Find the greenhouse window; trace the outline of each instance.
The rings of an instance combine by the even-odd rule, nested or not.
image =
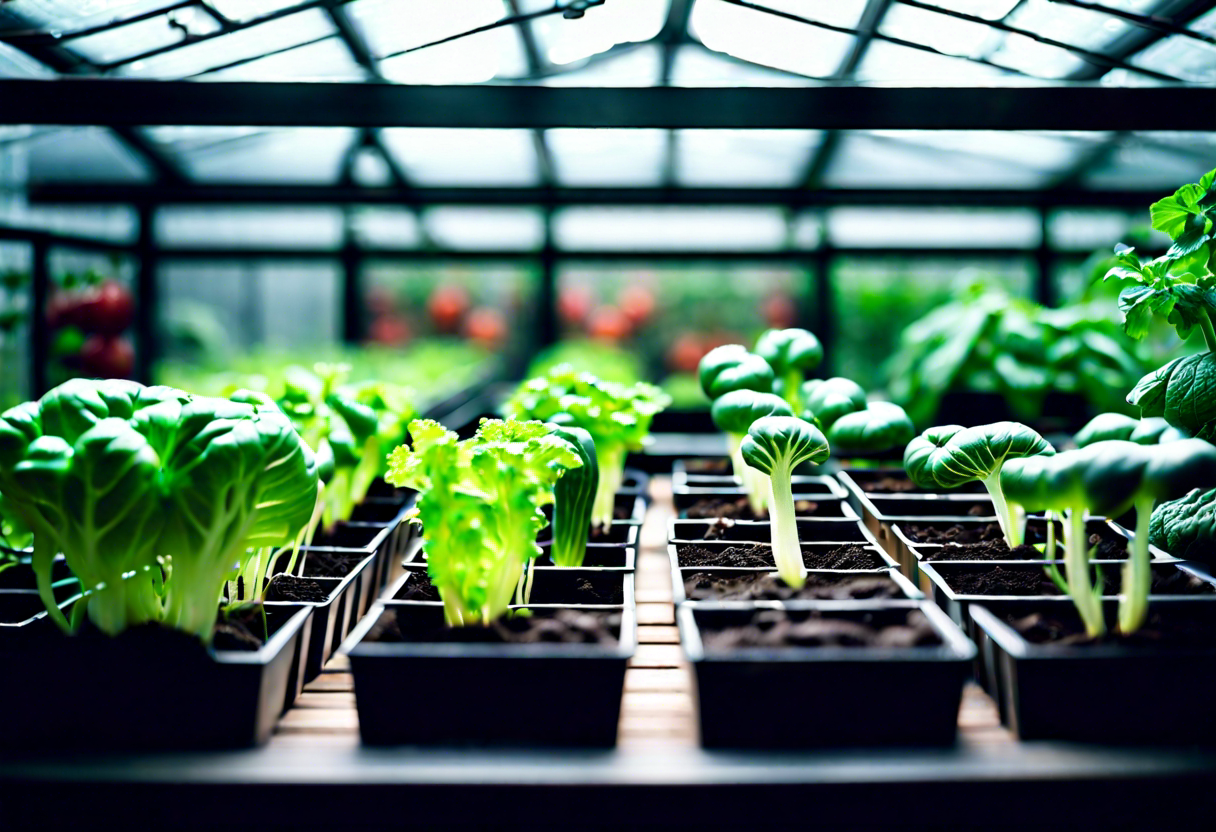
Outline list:
[[[543,219],[538,211],[526,208],[492,208],[448,207],[429,208],[423,215],[423,229],[433,243],[439,247],[460,250],[539,250],[543,244],[544,230]]]
[[[662,130],[566,129],[546,130],[545,141],[553,156],[559,184],[573,186],[652,186],[660,183],[668,138],[667,132]]]
[[[558,248],[577,251],[614,250],[676,250],[699,251],[729,250],[750,251],[774,250],[785,246],[787,226],[783,212],[777,209],[761,208],[716,209],[712,208],[642,208],[618,209],[585,207],[563,209],[555,213],[553,220],[554,235]]]
[[[799,185],[809,163],[812,151],[819,144],[822,133],[815,131],[685,130],[675,133],[677,152],[677,182],[689,186],[785,187]]]
[[[560,15],[546,15],[531,22],[545,58],[552,64],[565,65],[605,52],[618,44],[649,41],[659,34],[667,17],[670,0],[613,0],[598,7],[590,9],[579,19],[567,19]],[[524,14],[542,11],[553,7],[553,0],[521,0],[516,4]]]
[[[429,128],[391,128],[381,133],[388,150],[414,183],[421,185],[508,185],[527,186],[537,184],[540,179],[533,134],[526,130],[492,130]]]
[[[1026,210],[949,209],[837,208],[827,212],[827,234],[833,246],[844,248],[874,247],[945,248],[1035,248],[1041,241],[1040,221],[1037,212]]]
[[[812,26],[715,0],[701,0],[694,7],[691,23],[692,32],[707,48],[748,61],[812,77],[826,77],[834,73],[854,41],[852,36]],[[839,21],[848,20],[847,26],[855,24],[864,6],[863,0],[848,0],[840,3],[822,4],[824,12]],[[804,5],[791,3],[786,6],[798,5],[799,13],[807,13]]]
[[[243,248],[248,247],[335,250],[341,246],[343,235],[343,217],[340,209],[320,207],[256,208],[241,206],[226,206],[213,208],[162,208],[156,213],[155,234],[158,243],[169,248]]]

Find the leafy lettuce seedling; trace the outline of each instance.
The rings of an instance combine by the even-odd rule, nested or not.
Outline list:
[[[1054,455],[1055,450],[1044,438],[1031,428],[1016,422],[1000,422],[971,428],[950,425],[931,428],[909,443],[905,449],[904,466],[910,479],[920,487],[951,489],[977,480],[982,483],[993,501],[1000,527],[1010,548],[1020,545],[1023,538],[1023,519],[1012,511],[1003,492],[1001,474],[1003,466],[1012,460],[1025,457]]]
[[[792,487],[792,473],[803,462],[818,464],[827,459],[830,451],[828,442],[818,428],[804,420],[788,416],[769,416],[754,421],[741,445],[741,453],[746,463],[769,477],[771,484],[770,514],[771,518],[771,541],[775,562],[781,578],[791,587],[798,588],[804,585],[807,573],[798,538],[796,516]]]
[[[582,428],[588,432],[594,441],[599,469],[599,476],[592,521],[597,525],[606,527],[612,523],[615,496],[623,480],[626,457],[630,451],[641,451],[649,441],[650,426],[654,416],[670,404],[670,397],[656,386],[642,382],[626,385],[602,381],[587,373],[578,373],[569,365],[558,365],[546,375],[526,381],[504,405],[504,412],[509,418],[534,420]]]
[[[552,560],[558,567],[579,567],[584,562],[588,537],[587,532],[591,525],[599,475],[595,444],[590,434],[580,427],[553,427],[553,433],[567,442],[579,457],[582,465],[564,470],[557,482],[554,494]]]
[[[541,552],[534,539],[547,522],[542,507],[554,501],[554,488],[562,472],[583,465],[578,452],[540,421],[483,420],[474,437],[464,441],[432,420],[414,420],[409,427],[414,446],[400,446],[390,456],[387,480],[393,485],[412,487],[421,493],[410,520],[422,524],[428,571],[443,601],[446,622],[451,626],[487,625],[507,612],[513,596],[528,594],[526,566]]]

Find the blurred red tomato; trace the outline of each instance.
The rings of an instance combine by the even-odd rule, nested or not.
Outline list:
[[[79,319],[79,308],[81,304],[81,299],[78,293],[72,292],[57,291],[48,301],[46,313],[48,326],[52,329],[57,329],[68,326],[74,326]]]
[[[89,289],[82,293],[79,305],[76,310],[77,325],[87,332],[104,336],[117,336],[130,327],[134,319],[135,311],[134,299],[129,291],[123,286],[112,280],[107,280],[99,285]]]
[[[674,372],[696,372],[700,361],[708,351],[706,342],[697,333],[682,333],[669,347],[666,356],[667,366]]]
[[[135,354],[130,341],[125,338],[93,335],[86,340],[78,356],[79,368],[88,376],[103,378],[128,378],[133,374]]]
[[[618,296],[618,302],[621,309],[632,325],[637,326],[649,320],[655,310],[656,304],[653,294],[643,286],[633,285],[623,289]]]
[[[704,343],[707,352],[717,347],[732,344],[741,344],[746,343],[746,338],[738,333],[727,331],[718,330],[704,337]]]
[[[412,336],[412,331],[408,322],[402,316],[391,314],[382,314],[375,318],[371,325],[368,336],[371,342],[393,346],[399,346],[409,341]]]
[[[561,319],[567,323],[574,325],[581,325],[587,318],[592,308],[593,298],[591,291],[585,287],[566,287],[561,290],[558,300],[558,312]]]
[[[769,327],[776,328],[787,328],[793,326],[797,317],[797,308],[793,301],[788,295],[778,293],[768,296],[763,305],[763,315]]]
[[[489,307],[478,307],[470,312],[464,326],[464,334],[472,341],[491,347],[499,345],[505,339],[507,332],[507,324],[504,315],[497,309]]]
[[[435,288],[428,301],[428,311],[433,323],[440,332],[454,332],[458,330],[470,304],[470,300],[468,294],[462,287],[450,285],[442,285]]]
[[[588,318],[587,325],[587,333],[595,338],[610,341],[617,341],[627,336],[631,329],[630,321],[619,308],[611,306],[602,306],[595,309]]]

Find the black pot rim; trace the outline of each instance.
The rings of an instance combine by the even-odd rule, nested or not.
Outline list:
[[[720,569],[735,569],[741,573],[758,572],[777,572],[776,566],[744,567],[680,566],[677,548],[683,545],[723,544],[738,545],[771,545],[770,541],[702,541],[670,540],[667,545],[669,565],[673,572],[674,581],[674,570],[689,569],[696,571]],[[833,541],[822,542],[815,541],[801,544],[803,546],[813,546],[836,547],[847,545],[861,546],[873,552],[884,563],[884,567],[877,570],[863,570],[847,569],[833,570],[829,569],[809,570],[819,572],[831,573],[846,572],[844,573],[879,571],[883,569],[899,569],[899,564],[879,546],[869,542],[847,541],[843,542]]]
[[[776,569],[767,567],[681,567],[677,564],[674,544],[669,544],[669,555],[672,570],[673,600],[678,605],[686,604],[701,605],[720,602],[712,599],[688,599],[684,582],[684,575],[706,572],[715,574],[744,576],[759,573],[778,575]],[[910,600],[924,600],[924,594],[903,575],[897,567],[888,566],[880,569],[835,570],[821,569],[810,569],[807,574],[846,575],[884,577],[890,578]],[[781,605],[792,603],[791,601],[765,601]],[[758,601],[738,601],[733,603],[761,603]]]

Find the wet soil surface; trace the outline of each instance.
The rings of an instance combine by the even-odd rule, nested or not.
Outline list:
[[[746,497],[737,498],[708,498],[700,500],[690,506],[684,514],[687,519],[708,519],[725,518],[739,520],[769,520],[769,514],[766,510],[757,515],[752,509]],[[795,516],[815,516],[819,510],[819,503],[807,500],[795,500]]]
[[[624,588],[614,580],[599,580],[579,576],[570,587],[547,587],[533,586],[532,603],[561,603],[597,605],[619,605],[624,603]],[[403,588],[395,596],[395,600],[408,601],[442,601],[439,591],[432,583],[429,574],[420,571],[413,572]],[[545,581],[545,577],[533,580]],[[569,596],[552,598],[546,596]]]
[[[1034,644],[1065,645],[1114,644],[1133,647],[1166,648],[1216,647],[1216,620],[1211,617],[1180,614],[1175,609],[1167,612],[1150,609],[1146,623],[1129,637],[1111,631],[1098,640],[1088,636],[1080,620],[1073,611],[1035,613],[1025,616],[1006,616],[1006,621],[1028,641]]]
[[[858,619],[825,615],[819,611],[791,612],[780,610],[763,610],[755,613],[747,626],[702,631],[703,644],[707,650],[724,650],[745,647],[909,647],[938,645],[942,642],[922,613],[914,609],[899,617],[884,615],[880,621],[865,615]]]
[[[303,572],[305,577],[330,577],[341,578],[351,573],[369,555],[365,554],[346,554],[329,552],[321,550],[311,550],[304,553],[304,559]]]
[[[441,601],[438,590],[434,586],[428,573],[421,571],[412,571],[402,590],[395,595],[395,600],[410,601]]]
[[[313,580],[281,574],[274,577],[267,590],[266,600],[300,603],[323,603],[329,600],[330,590]]]
[[[733,472],[729,459],[692,459],[685,462],[685,469],[688,473],[705,474],[729,474]]]
[[[1043,567],[1015,565],[996,565],[979,570],[947,574],[946,583],[957,593],[969,595],[1015,596],[1058,596],[1063,594],[1048,577]],[[1153,570],[1149,594],[1184,596],[1216,594],[1216,587],[1190,574],[1174,568],[1163,570]],[[1121,568],[1100,570],[1104,595],[1117,595],[1121,589]]]
[[[892,475],[873,480],[862,480],[858,482],[858,476],[854,474],[854,480],[864,492],[879,494],[890,494],[917,493],[921,494],[940,493],[956,494],[961,493],[985,493],[983,486],[977,483],[970,483],[956,489],[930,491],[919,487],[906,476]]]
[[[732,567],[776,567],[771,546],[763,544],[733,546],[723,550],[715,551],[692,544],[684,544],[677,547],[679,566]],[[846,544],[827,550],[804,547],[802,551],[804,563],[808,569],[884,569],[887,564],[872,550],[862,546]]]
[[[927,561],[1003,560],[1042,560],[1045,556],[1043,552],[1033,546],[1024,544],[1011,550],[1001,537],[977,543],[946,545],[937,550],[922,552]],[[1089,540],[1091,548],[1090,558],[1100,560],[1126,560],[1128,556],[1126,541],[1107,540],[1092,534]],[[1057,558],[1063,558],[1063,549],[1057,552]]]
[[[814,573],[808,574],[806,584],[799,590],[794,590],[779,578],[768,574],[734,575],[725,576],[706,573],[694,573],[684,577],[686,595],[691,600],[719,600],[738,601],[761,600],[852,600],[906,598],[895,582],[887,577],[873,575],[857,577],[846,574],[830,574]]]
[[[615,645],[621,622],[620,613],[555,610],[534,611],[531,615],[506,617],[486,627],[462,627],[450,628],[401,618],[391,609],[378,621],[367,637],[371,641],[394,643],[455,643],[526,644],[530,643]]]

